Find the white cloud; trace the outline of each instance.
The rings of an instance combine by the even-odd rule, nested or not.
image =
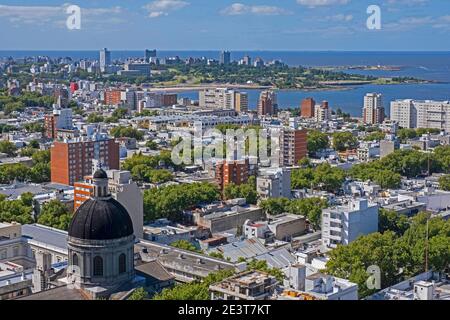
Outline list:
[[[297,3],[303,6],[312,7],[310,8],[324,6],[339,5],[343,5],[347,4],[352,0],[297,0]]]
[[[324,19],[328,21],[339,22],[349,22],[353,20],[353,15],[349,14],[336,14],[338,15],[329,16]]]
[[[20,6],[0,5],[0,18],[5,18],[16,24],[37,24],[41,25],[47,23],[53,23],[59,25],[63,25],[62,22],[66,20],[68,16],[66,9],[69,5],[67,4],[60,6]],[[86,21],[88,17],[108,16],[109,19],[111,15],[117,15],[123,12],[121,7],[113,7],[111,8],[81,8],[82,19],[85,18],[84,21]],[[106,20],[102,19],[103,23]]]
[[[167,16],[171,10],[172,11],[179,10],[189,5],[190,5],[190,3],[185,1],[179,0],[156,0],[144,6],[144,9],[148,10],[148,14],[150,18],[156,18],[162,16]]]
[[[224,15],[231,15],[229,16],[238,15],[245,15],[249,14],[258,15],[285,15],[292,14],[292,12],[282,8],[274,6],[262,5],[245,5],[241,3],[235,3],[227,7],[220,12]]]

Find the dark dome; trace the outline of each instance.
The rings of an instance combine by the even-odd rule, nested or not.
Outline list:
[[[94,179],[108,179],[107,173],[102,169],[100,169],[96,171],[93,176]]]
[[[112,198],[106,200],[90,199],[84,202],[75,213],[70,225],[68,233],[70,237],[88,240],[106,240],[117,239],[130,236],[134,233],[133,228],[132,221],[127,211],[119,202]]]

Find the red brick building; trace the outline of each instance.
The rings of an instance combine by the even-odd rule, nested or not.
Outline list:
[[[117,105],[121,104],[122,100],[121,99],[121,90],[117,90],[111,89],[109,90],[105,90],[104,99],[104,103],[107,105]]]
[[[248,181],[249,173],[249,160],[243,160],[241,161],[223,161],[216,164],[215,171],[215,175],[216,181],[221,191],[228,185],[232,184],[239,185],[246,183]]]
[[[44,136],[49,139],[55,139],[56,137],[57,132],[56,125],[56,116],[52,114],[53,115],[45,115],[44,118]]]
[[[285,128],[281,131],[280,140],[280,166],[293,166],[297,165],[300,160],[306,157],[308,152],[307,147],[307,130],[303,129],[299,130],[289,128]]]
[[[162,98],[162,102],[163,106],[167,107],[175,105],[178,103],[178,95],[176,94],[164,94]]]
[[[97,159],[101,164],[110,169],[119,169],[120,164],[119,151],[119,144],[113,139],[105,139],[94,141],[83,141],[61,142],[55,141],[51,149],[51,182],[68,185],[73,185],[78,181],[82,181],[84,177],[92,174],[92,160]]]
[[[315,116],[314,112],[316,103],[314,99],[312,98],[305,98],[301,103],[301,116],[304,118],[312,118]]]

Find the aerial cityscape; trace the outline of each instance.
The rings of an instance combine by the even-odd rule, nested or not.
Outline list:
[[[222,35],[221,49],[206,49],[210,34],[205,30],[205,41],[195,49],[196,40],[183,48],[186,29],[172,39],[178,46],[161,39],[164,28],[154,41],[143,32],[134,46],[114,27],[102,39],[92,20],[105,19],[98,27],[107,29],[115,16],[130,20],[129,29],[140,23],[132,6],[112,0],[110,9],[49,2],[46,7],[34,0],[21,5],[0,4],[0,24],[15,23],[15,27],[5,26],[5,42],[0,41],[0,300],[57,300],[224,301],[231,300],[272,301],[357,300],[450,300],[450,48],[447,40],[441,49],[436,45],[448,39],[450,5],[439,8],[431,1],[417,1],[418,8],[406,5],[407,16],[421,38],[428,24],[412,20],[413,13],[429,10],[435,32],[428,48],[389,45],[393,35],[380,35],[380,47],[355,47],[346,35],[330,33],[348,44],[350,50],[331,44],[327,52],[312,39],[311,48],[282,46],[279,39],[272,44],[250,40],[246,50],[243,40]],[[395,14],[399,1],[383,1],[379,6],[355,4],[351,0],[333,1],[293,0],[289,5],[269,0],[265,6],[229,2],[203,3],[206,12],[217,14],[217,22],[207,19],[212,28],[225,28],[220,21],[247,17],[251,28],[258,28],[259,19],[291,21],[298,7],[312,15],[314,11],[339,15],[323,19],[340,24],[362,19],[367,37],[393,25],[377,18],[378,11]],[[196,1],[158,0],[142,3],[150,20],[156,24],[181,19],[183,9],[192,16]],[[36,35],[55,28],[54,43],[40,45],[25,31],[37,18]],[[212,316],[214,310],[192,309],[186,304],[178,313]],[[63,33],[92,32],[92,39],[64,39]],[[410,32],[396,15],[399,32]],[[190,29],[192,39],[202,38],[202,31]],[[265,312],[247,307],[242,314]],[[298,41],[310,36],[297,32]],[[436,17],[436,10],[443,16],[447,10],[447,19]],[[167,37],[172,37],[173,27],[167,28]]]

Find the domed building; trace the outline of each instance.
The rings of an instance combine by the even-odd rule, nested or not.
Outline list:
[[[135,239],[132,220],[126,209],[117,201],[111,197],[108,188],[108,178],[106,172],[100,169],[93,176],[93,182],[94,186],[93,197],[83,203],[75,213],[68,231],[68,252],[69,266],[67,273],[71,283],[79,284],[82,289],[95,288],[96,293],[107,294],[132,281],[134,277],[134,247]]]

